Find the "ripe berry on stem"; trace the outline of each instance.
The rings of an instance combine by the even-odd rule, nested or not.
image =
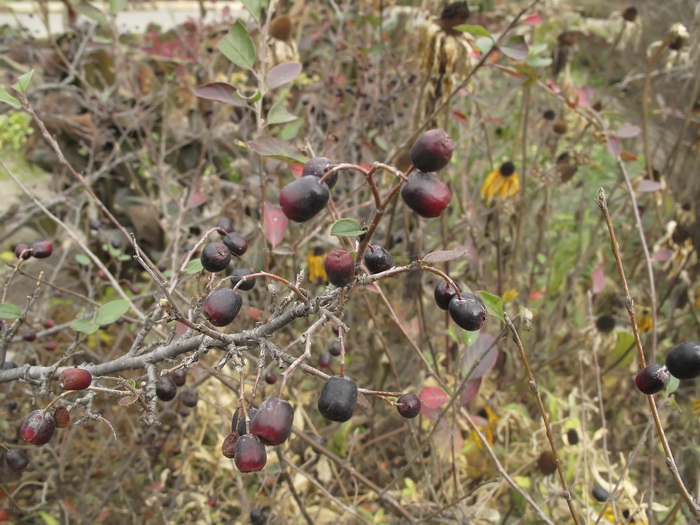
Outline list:
[[[364,262],[371,274],[376,274],[388,270],[393,266],[393,257],[386,249],[378,245],[371,245],[364,254]]]
[[[156,394],[159,399],[163,401],[170,401],[176,397],[177,391],[177,387],[174,382],[170,377],[162,377],[159,382],[156,386]]]
[[[252,472],[261,470],[266,466],[267,456],[265,447],[256,436],[248,434],[239,437],[235,445],[234,460],[237,467],[241,472]]]
[[[439,281],[434,290],[434,299],[438,307],[443,310],[448,310],[449,304],[453,297],[457,296],[457,291],[445,280]]]
[[[440,216],[450,202],[451,196],[451,192],[447,186],[442,182],[428,174],[421,171],[414,171],[409,176],[407,181],[401,189],[401,195],[407,206],[420,216],[427,218],[432,218]]]
[[[274,446],[284,443],[288,438],[291,433],[294,416],[294,410],[290,403],[275,397],[271,397],[264,400],[258,409],[251,423],[251,433],[259,438],[263,443]]]
[[[355,262],[353,256],[345,250],[337,249],[328,253],[324,261],[324,269],[330,282],[338,287],[343,287],[351,283],[355,276],[354,266]]]
[[[454,144],[451,138],[444,130],[438,129],[432,129],[422,134],[415,142],[410,151],[410,156],[412,164],[419,170],[425,172],[435,172],[445,167],[449,162],[452,156],[454,149]]]
[[[457,295],[450,300],[448,307],[449,315],[456,324],[465,330],[470,331],[476,331],[480,329],[484,323],[487,317],[487,312],[483,301],[476,295],[469,293],[464,293],[461,298]]]
[[[92,376],[89,370],[77,368],[70,368],[62,371],[59,376],[59,382],[64,390],[83,390],[89,387],[92,381]]]
[[[214,273],[225,270],[229,265],[231,258],[231,252],[226,245],[222,243],[213,242],[207,244],[203,249],[200,258],[203,268],[208,271]]]
[[[673,348],[668,354],[666,358],[666,366],[671,374],[678,379],[682,380],[695,378],[700,376],[700,342],[696,341],[689,341],[680,344]]]
[[[48,442],[52,437],[56,427],[56,423],[53,415],[43,410],[35,410],[28,415],[23,424],[20,432],[24,440],[35,445],[42,445]]]
[[[318,400],[318,409],[322,416],[332,421],[343,422],[347,421],[351,418],[357,403],[358,388],[356,383],[347,376],[332,376],[326,382]]]
[[[325,183],[319,183],[319,179],[314,176],[304,176],[291,182],[282,188],[279,198],[279,203],[284,214],[291,220],[297,222],[306,222],[312,218],[324,209],[330,198],[329,186]]]
[[[303,167],[301,175],[304,176],[314,176],[320,179],[325,175],[327,171],[336,165],[329,159],[325,157],[315,157],[308,161]],[[325,180],[330,190],[336,185],[338,174],[336,172]]]
[[[202,313],[211,324],[218,327],[222,327],[231,323],[237,316],[242,306],[242,300],[241,295],[229,288],[221,288],[211,293],[205,300],[202,309]]]
[[[640,370],[635,377],[635,383],[638,389],[644,394],[651,395],[662,391],[668,384],[670,379],[670,375],[666,366],[658,363],[653,363]]]
[[[245,237],[238,233],[234,232],[231,232],[226,235],[222,237],[222,242],[230,251],[234,255],[240,257],[246,253],[248,248],[248,243]]]

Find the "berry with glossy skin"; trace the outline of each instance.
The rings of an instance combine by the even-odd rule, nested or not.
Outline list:
[[[277,376],[274,372],[270,371],[267,371],[264,376],[264,379],[266,383],[270,385],[274,385],[277,381]]]
[[[442,182],[428,174],[421,171],[415,171],[409,175],[407,182],[403,186],[401,190],[401,195],[407,206],[420,216],[427,218],[432,218],[440,216],[450,202],[451,196],[451,192],[447,186]]]
[[[334,340],[329,344],[329,348],[328,350],[331,356],[336,356],[336,357],[341,355],[341,345],[339,340]]]
[[[184,369],[179,369],[175,371],[174,371],[172,375],[173,382],[179,387],[183,386],[186,382],[186,373]]]
[[[28,415],[21,428],[21,434],[24,440],[34,445],[42,445],[48,442],[53,436],[56,426],[56,422],[52,414],[41,410],[35,410]]]
[[[454,144],[451,138],[444,130],[438,129],[435,129],[424,132],[415,142],[410,151],[410,156],[412,164],[419,170],[425,172],[435,172],[445,167],[449,162],[452,156],[454,149]]]
[[[400,395],[397,401],[396,407],[400,415],[406,418],[414,418],[418,416],[421,410],[421,402],[417,395],[411,393]]]
[[[176,397],[177,391],[177,387],[174,382],[170,377],[162,377],[159,383],[156,387],[156,394],[159,399],[163,401],[170,401]]]
[[[318,409],[322,416],[332,421],[343,422],[347,421],[351,418],[357,403],[358,388],[356,383],[351,379],[345,376],[332,376],[326,382],[318,400]]]
[[[208,244],[203,248],[200,259],[204,269],[210,272],[214,273],[225,270],[229,265],[231,258],[231,252],[224,243],[213,242]]]
[[[297,222],[306,222],[312,218],[324,209],[330,198],[330,192],[328,186],[324,183],[319,183],[319,179],[314,176],[304,176],[293,181],[282,188],[279,198],[279,203],[285,215],[291,220]]]
[[[242,300],[241,295],[229,288],[221,288],[211,293],[205,300],[203,304],[202,313],[211,324],[218,327],[222,327],[231,323],[237,316],[242,306]]]
[[[32,251],[29,245],[23,243],[19,244],[15,247],[15,254],[18,259],[25,259],[23,260],[29,259],[32,255]]]
[[[449,304],[453,297],[455,297],[457,294],[456,290],[445,280],[439,281],[434,290],[434,299],[438,307],[443,310],[448,310]]]
[[[327,171],[336,165],[329,159],[325,157],[315,157],[308,161],[303,167],[301,175],[304,176],[314,176],[320,179],[320,178],[324,176]],[[325,182],[331,190],[337,183],[338,174],[335,173],[325,180]]]
[[[260,406],[251,422],[251,433],[256,436],[265,444],[275,446],[284,443],[288,438],[291,433],[294,415],[294,410],[290,403],[284,400],[272,397],[266,399]]]
[[[234,454],[234,461],[238,470],[245,473],[263,470],[266,464],[267,456],[265,447],[258,438],[249,434],[240,436],[236,443]]]
[[[689,341],[678,345],[669,352],[666,358],[666,366],[671,374],[678,379],[692,379],[700,376],[700,342],[696,341]]]
[[[353,256],[345,250],[337,249],[328,253],[324,261],[324,268],[328,278],[329,282],[338,287],[343,287],[351,283],[354,279],[355,275],[354,266],[355,262]]]
[[[665,365],[657,363],[653,363],[640,370],[635,377],[635,383],[638,389],[644,394],[651,395],[660,392],[668,385],[670,378],[669,372]]]
[[[23,471],[27,467],[29,463],[29,459],[27,455],[23,450],[14,448],[15,449],[9,449],[5,455],[6,462],[11,471],[15,472],[19,472]]]
[[[198,402],[198,394],[196,390],[192,388],[187,388],[183,393],[182,399],[182,403],[184,406],[192,408],[196,406]]]
[[[376,274],[388,270],[393,266],[393,257],[386,249],[378,245],[371,245],[366,251],[364,255],[364,262],[371,274]]]
[[[246,253],[248,248],[248,243],[245,237],[239,233],[235,232],[231,232],[226,235],[222,237],[222,242],[230,251],[234,255],[240,257]]]
[[[326,352],[323,352],[319,354],[318,364],[319,368],[329,368],[331,363],[331,357],[330,353]]]
[[[59,382],[64,390],[83,390],[89,387],[92,381],[92,376],[89,370],[77,368],[69,368],[62,371],[59,376]]]
[[[255,277],[247,279],[242,279],[245,277],[254,273],[254,272],[246,268],[237,268],[231,275],[231,286],[233,287],[241,281],[243,281],[238,288],[240,290],[248,291],[253,289],[255,285],[256,279]]]
[[[232,419],[231,432],[237,432],[240,436],[248,434],[246,427],[245,417],[241,408],[239,406],[234,412]],[[258,410],[254,408],[248,408],[247,411],[251,424]]]
[[[226,458],[233,459],[235,455],[235,447],[236,443],[240,436],[237,432],[232,432],[227,436],[223,442],[221,447],[222,453]]]
[[[47,258],[51,256],[53,248],[51,241],[46,240],[35,242],[32,246],[32,255],[36,258]]]
[[[69,426],[71,421],[70,414],[69,410],[64,406],[60,406],[55,409],[53,415],[56,422],[56,428],[65,428]]]
[[[470,331],[476,331],[480,329],[486,320],[487,316],[487,312],[483,301],[476,295],[469,293],[463,293],[461,300],[457,295],[452,299],[448,306],[448,311],[453,321],[459,326],[465,330]]]
[[[217,221],[216,226],[217,228],[221,228],[223,230],[228,233],[233,231],[233,224],[231,219],[227,217],[222,217]]]

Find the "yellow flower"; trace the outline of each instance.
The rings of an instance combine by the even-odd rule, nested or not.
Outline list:
[[[639,314],[637,317],[637,323],[639,331],[643,332],[647,332],[652,330],[653,325],[653,321],[650,308],[643,307],[639,309]]]
[[[313,283],[319,285],[327,283],[327,276],[324,267],[324,260],[326,255],[321,247],[315,247],[314,249],[308,251],[306,257],[308,269],[308,280]]]
[[[512,162],[509,161],[504,163],[497,169],[491,172],[486,178],[481,189],[481,196],[487,206],[490,206],[494,197],[501,198],[513,198],[517,193],[520,187],[520,183],[518,175]]]

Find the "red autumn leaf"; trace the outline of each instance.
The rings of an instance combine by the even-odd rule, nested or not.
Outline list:
[[[524,24],[533,25],[537,25],[541,24],[545,22],[544,18],[539,14],[533,14],[523,19],[522,21]]]
[[[419,396],[423,405],[429,408],[439,408],[449,401],[449,397],[439,388],[437,387],[425,386]]]
[[[592,290],[593,294],[597,294],[601,292],[605,289],[606,284],[604,275],[603,268],[599,266],[594,269],[591,276],[592,280]]]
[[[263,229],[265,237],[269,241],[273,248],[283,240],[285,234],[288,221],[281,208],[264,202],[263,209]]]

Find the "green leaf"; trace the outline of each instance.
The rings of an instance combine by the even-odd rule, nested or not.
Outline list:
[[[269,125],[286,123],[297,119],[298,117],[288,112],[286,108],[286,102],[283,100],[278,100],[270,109],[267,116],[267,121]]]
[[[46,512],[42,511],[38,511],[39,516],[43,519],[45,525],[60,525],[60,522]]]
[[[106,17],[102,11],[91,4],[87,2],[81,2],[74,5],[75,10],[79,13],[93,20],[99,24],[104,25],[108,24]]]
[[[667,386],[666,390],[669,395],[674,393],[678,388],[680,384],[680,381],[676,378],[672,376],[671,377]]]
[[[499,49],[508,57],[514,60],[521,61],[526,60],[528,56],[529,50],[527,43],[523,35],[516,35],[509,38]]]
[[[8,303],[0,303],[0,318],[7,319],[15,319],[21,317],[21,309],[15,305]]]
[[[245,144],[250,150],[262,156],[274,158],[285,162],[304,165],[308,160],[301,152],[298,148],[287,142],[271,136],[263,136],[247,142]]]
[[[504,309],[503,300],[497,296],[484,291],[479,291],[478,294],[482,299],[486,307],[488,313],[504,322]]]
[[[31,80],[33,74],[33,70],[30,70],[29,72],[20,76],[17,81],[13,86],[13,88],[20,92],[24,94]]]
[[[19,100],[8,93],[4,87],[0,86],[0,101],[8,104],[12,107],[16,109],[21,109],[22,106]]]
[[[185,268],[184,271],[186,275],[190,275],[198,273],[203,270],[203,266],[201,262],[201,259],[197,258],[190,261]]]
[[[115,300],[102,305],[97,311],[94,323],[99,326],[109,324],[116,321],[129,310],[129,301],[121,299],[123,300]]]
[[[255,61],[255,51],[253,43],[240,19],[231,29],[224,38],[219,41],[218,48],[231,62],[240,67],[246,69],[251,69]]]
[[[468,25],[459,25],[452,28],[457,31],[469,33],[479,37],[487,37],[491,38],[490,33],[483,26],[477,25]]]
[[[633,348],[635,344],[635,340],[632,333],[624,331],[617,331],[617,338],[615,346],[606,358],[606,363],[613,363],[621,360],[618,366],[625,366],[630,364],[634,356],[634,352]]]
[[[90,266],[92,263],[91,259],[87,256],[83,254],[76,254],[75,257],[77,263],[86,266]]]
[[[488,52],[492,49],[494,45],[494,41],[489,37],[481,37],[476,40],[475,45],[480,52],[484,54]]]
[[[246,7],[256,22],[260,23],[261,11],[261,0],[241,0]]]
[[[91,321],[83,319],[77,319],[70,324],[70,328],[77,332],[85,333],[89,335],[95,332],[99,329],[99,325],[96,324]]]
[[[128,0],[110,0],[109,2],[110,8],[110,12],[113,14],[117,14],[120,12],[124,10],[127,5]]]
[[[357,236],[366,232],[366,231],[359,222],[353,219],[343,218],[334,223],[331,229],[331,235],[340,236]]]

